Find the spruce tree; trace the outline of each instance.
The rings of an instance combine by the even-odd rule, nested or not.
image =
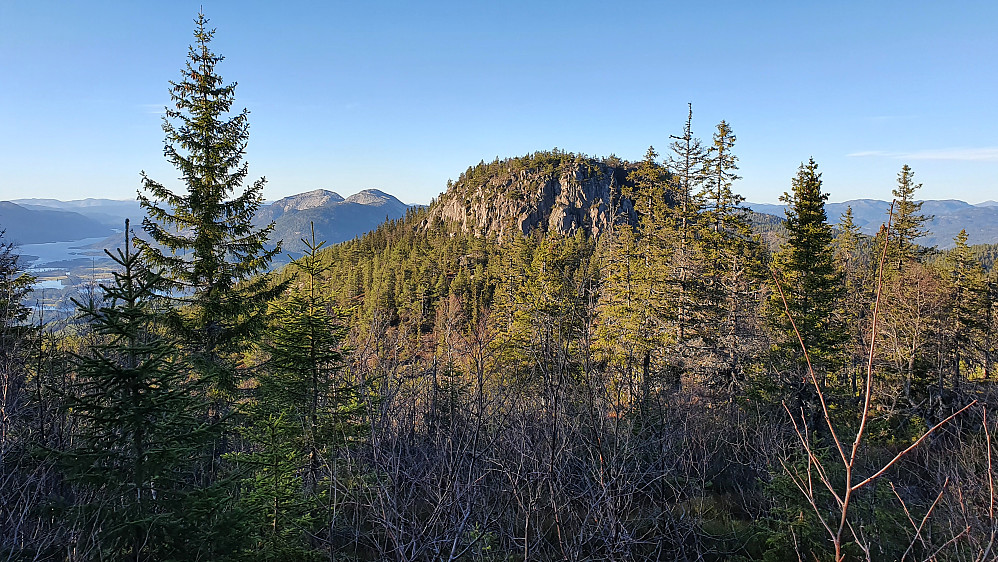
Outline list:
[[[738,160],[733,151],[736,138],[730,125],[722,120],[717,126],[704,160],[703,172],[705,183],[701,197],[705,201],[704,262],[705,283],[706,287],[704,302],[715,318],[711,323],[716,329],[715,343],[710,348],[718,357],[719,363],[716,367],[733,379],[742,370],[739,359],[749,345],[753,331],[749,311],[755,309],[759,298],[765,253],[759,240],[753,235],[744,210],[739,206],[745,199],[733,191],[733,182],[737,180]]]
[[[832,231],[828,223],[824,205],[829,194],[822,192],[821,174],[817,170],[817,165],[812,157],[807,164],[802,164],[792,183],[792,192],[783,194],[781,201],[787,204],[786,213],[787,240],[772,259],[780,287],[787,300],[786,306],[814,363],[827,367],[833,363],[838,349],[845,337],[842,327],[836,320],[835,312],[843,289],[842,274],[835,265]],[[779,350],[788,356],[800,358],[800,345],[794,332],[778,290],[775,286],[769,302],[770,317],[780,336]]]
[[[272,414],[290,412],[292,423],[300,428],[303,453],[308,459],[308,476],[314,482],[322,459],[331,445],[340,444],[356,435],[359,430],[353,423],[359,407],[358,389],[335,376],[343,366],[344,358],[343,344],[347,331],[343,321],[345,314],[332,304],[332,298],[322,286],[322,275],[327,267],[318,253],[324,243],[315,244],[314,227],[311,239],[301,239],[306,248],[305,254],[290,265],[296,272],[296,278],[288,294],[270,304],[271,322],[265,335],[264,348],[271,356],[260,377],[258,389],[259,407]]]
[[[667,162],[670,172],[669,187],[676,194],[677,204],[670,209],[669,217],[670,235],[665,239],[670,246],[668,261],[660,265],[669,269],[668,275],[675,314],[675,336],[678,356],[686,358],[692,355],[701,355],[702,349],[691,350],[699,341],[701,349],[704,336],[713,331],[716,307],[711,308],[712,303],[706,299],[706,285],[709,279],[703,267],[707,264],[704,230],[707,226],[704,206],[703,189],[705,180],[703,169],[706,154],[699,139],[692,135],[692,107],[690,103],[682,135],[673,137]]]
[[[944,272],[950,299],[950,308],[947,320],[949,325],[946,331],[951,341],[952,369],[952,386],[955,390],[959,385],[961,362],[969,358],[967,353],[984,325],[983,321],[986,316],[987,290],[985,274],[983,268],[973,255],[967,243],[968,237],[965,228],[954,238],[955,248],[946,254]]]
[[[31,310],[22,303],[30,292],[35,279],[32,275],[25,273],[20,263],[20,257],[14,250],[13,244],[3,242],[4,231],[0,230],[0,391],[0,473],[2,477],[4,468],[5,453],[13,443],[13,430],[16,418],[22,411],[21,404],[25,373],[24,367],[27,354],[27,342],[31,329],[24,324]]]
[[[31,548],[31,541],[25,541],[22,522],[34,511],[37,499],[27,492],[37,480],[35,463],[30,457],[27,430],[31,422],[31,412],[29,408],[28,371],[27,366],[36,330],[25,324],[31,310],[22,303],[31,290],[36,278],[24,272],[19,256],[11,243],[4,241],[4,231],[0,230],[0,499],[0,552],[0,556],[18,551],[27,558],[26,551]]]
[[[668,191],[669,176],[664,166],[657,162],[658,153],[650,146],[644,158],[635,170],[628,175],[629,186],[622,192],[634,202],[634,209],[638,216],[638,229],[631,269],[637,297],[635,304],[641,332],[646,343],[642,360],[642,381],[650,381],[654,356],[666,342],[675,341],[675,329],[676,302],[674,296],[677,287],[670,278],[669,266],[671,262],[670,247],[676,233],[670,224],[672,213]]]
[[[314,227],[311,239],[301,239],[306,248],[304,255],[289,265],[295,275],[288,293],[270,304],[270,323],[264,335],[263,349],[270,355],[259,375],[254,401],[248,408],[249,418],[242,435],[254,446],[252,451],[235,455],[237,462],[252,467],[251,475],[244,482],[244,500],[250,532],[251,551],[244,558],[257,560],[312,559],[319,555],[310,545],[310,537],[329,539],[319,522],[333,520],[340,506],[334,505],[330,488],[338,489],[335,480],[350,481],[348,469],[340,466],[338,451],[359,437],[366,427],[361,420],[363,410],[358,388],[338,375],[343,363],[343,341],[346,335],[342,312],[333,306],[331,297],[321,285],[327,265],[318,253],[323,244],[315,242]]]
[[[633,227],[626,223],[612,225],[608,232],[597,240],[599,265],[601,280],[596,313],[597,318],[593,348],[597,359],[605,364],[608,372],[607,385],[632,400],[637,397],[629,395],[628,391],[640,386],[639,375],[644,375],[639,370],[646,357],[650,359],[651,352],[660,347],[653,332],[649,330],[645,319],[647,310],[642,303],[641,280],[645,278],[645,262],[638,257],[636,234]]]
[[[741,216],[736,208],[744,199],[739,195],[734,193],[731,188],[734,181],[741,178],[735,173],[738,169],[736,157],[732,151],[736,138],[730,126],[723,119],[718,125],[711,144],[705,157],[703,174],[707,183],[702,197],[708,202],[708,216],[714,232],[725,230],[734,230],[738,225],[731,224]]]
[[[925,223],[932,218],[921,214],[922,202],[914,200],[916,191],[921,188],[921,184],[914,184],[914,173],[906,163],[898,174],[897,186],[892,192],[896,202],[896,207],[893,219],[893,229],[891,235],[894,241],[888,249],[889,262],[898,270],[902,268],[904,262],[911,260],[919,260],[923,257],[924,253],[915,242],[918,238],[928,235],[929,231],[925,227]]]
[[[872,279],[869,267],[869,245],[864,243],[859,227],[855,223],[852,207],[847,205],[846,212],[841,215],[835,242],[835,253],[836,263],[842,274],[844,286],[841,315],[844,327],[849,335],[850,382],[852,390],[856,390],[858,370],[868,351],[864,342],[868,328],[866,319],[871,312],[872,290]]]
[[[63,407],[76,423],[71,448],[59,455],[68,479],[83,491],[76,509],[87,527],[80,535],[80,550],[94,549],[107,559],[150,560],[185,557],[186,543],[201,533],[198,517],[190,512],[192,495],[204,493],[198,477],[205,446],[216,429],[204,421],[200,386],[179,356],[175,342],[163,336],[158,294],[167,286],[162,277],[150,271],[142,261],[142,251],[132,253],[126,225],[125,249],[106,253],[118,266],[111,283],[99,285],[103,295],[85,302],[74,300],[82,319],[96,335],[96,344],[73,357],[74,383],[64,398]]]
[[[171,107],[167,107],[163,125],[165,136],[164,155],[181,173],[187,192],[177,192],[142,173],[143,191],[137,196],[147,216],[142,225],[150,240],[136,240],[151,264],[164,270],[170,292],[181,297],[185,305],[173,317],[173,324],[182,336],[198,368],[216,390],[224,394],[232,392],[237,383],[231,356],[259,326],[266,303],[277,292],[261,274],[280,248],[266,249],[264,245],[274,225],[256,229],[252,220],[263,199],[264,177],[243,188],[249,169],[243,158],[249,134],[247,109],[231,115],[236,83],[225,84],[215,67],[224,57],[214,54],[208,47],[216,31],[207,28],[208,19],[201,13],[196,20],[193,45],[189,48],[188,60],[179,82],[170,82]]]

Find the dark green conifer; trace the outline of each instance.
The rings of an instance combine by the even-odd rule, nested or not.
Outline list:
[[[925,227],[925,223],[932,218],[921,213],[922,202],[915,200],[915,192],[923,186],[914,182],[914,173],[908,165],[904,165],[898,175],[897,186],[892,192],[896,202],[891,237],[894,241],[888,250],[888,263],[892,264],[896,270],[900,270],[905,262],[911,260],[921,260],[924,253],[915,242],[918,238],[928,235],[929,231]]]
[[[873,298],[873,285],[869,261],[869,244],[865,243],[859,228],[855,223],[852,207],[848,206],[845,213],[841,216],[835,241],[835,256],[837,267],[841,270],[844,286],[844,291],[841,310],[841,318],[848,335],[848,357],[850,361],[849,380],[853,391],[857,391],[857,376],[868,351],[865,340],[866,334],[869,328],[867,318],[872,312],[870,305]]]
[[[198,517],[188,511],[191,496],[203,484],[198,475],[206,442],[213,437],[214,428],[204,422],[201,388],[179,356],[175,342],[163,335],[158,295],[167,285],[160,275],[150,272],[142,260],[142,251],[134,252],[130,248],[126,223],[125,249],[106,253],[120,268],[109,285],[101,284],[102,297],[85,302],[74,301],[97,341],[88,351],[74,356],[75,381],[63,405],[77,425],[70,449],[59,456],[67,477],[84,491],[78,496],[87,500],[76,505],[85,527],[81,536],[80,550],[96,549],[102,559],[150,560],[184,557],[185,543],[201,535]]]
[[[249,422],[242,434],[254,445],[253,450],[235,455],[235,460],[252,468],[251,476],[244,482],[244,504],[247,514],[251,547],[243,558],[257,560],[312,559],[318,555],[311,538],[329,538],[319,523],[334,519],[337,506],[331,505],[330,488],[338,488],[331,480],[346,479],[349,468],[339,466],[338,450],[358,437],[364,430],[362,404],[357,387],[337,375],[343,364],[342,343],[346,334],[341,312],[332,305],[331,295],[320,285],[327,265],[318,253],[323,244],[314,242],[314,227],[311,239],[303,239],[306,254],[289,265],[297,273],[288,294],[270,304],[270,322],[263,347],[270,355],[258,378],[255,400],[249,408]]]
[[[35,462],[31,458],[26,437],[34,415],[29,406],[28,366],[38,331],[25,324],[31,310],[22,303],[32,289],[35,278],[24,272],[19,256],[11,243],[4,241],[4,231],[0,229],[0,499],[0,552],[0,557],[10,554],[28,556],[25,541],[21,540],[20,524],[35,508],[38,501],[37,495],[29,493],[37,479]]]
[[[733,182],[741,178],[735,173],[738,169],[737,158],[732,151],[736,138],[730,126],[723,119],[718,125],[711,144],[703,161],[703,174],[706,184],[702,197],[708,204],[707,215],[715,233],[724,230],[732,231],[743,225],[733,225],[741,216],[736,207],[745,199],[731,190]]]
[[[843,291],[842,276],[834,261],[833,237],[824,207],[828,194],[822,192],[821,174],[817,170],[817,166],[812,157],[807,164],[802,164],[792,183],[792,192],[783,194],[781,201],[787,204],[786,215],[787,240],[773,258],[773,264],[779,284],[786,298],[789,315],[793,320],[813,361],[826,367],[832,363],[845,336],[842,328],[836,320],[835,311]],[[770,317],[780,335],[779,349],[792,357],[800,357],[800,345],[794,332],[778,290],[774,287],[769,303]]]
[[[236,83],[225,85],[215,66],[224,59],[208,49],[215,31],[207,28],[208,18],[199,13],[185,69],[180,82],[170,82],[172,107],[167,107],[163,128],[166,136],[164,150],[167,160],[180,171],[187,192],[177,192],[142,173],[143,191],[137,196],[147,216],[142,225],[150,240],[136,240],[152,265],[163,269],[170,290],[182,297],[184,305],[172,318],[199,369],[218,392],[230,393],[237,384],[231,356],[259,325],[266,303],[277,291],[267,288],[267,278],[256,275],[265,270],[280,248],[268,250],[263,247],[274,225],[256,229],[252,220],[263,199],[263,177],[243,189],[249,165],[242,160],[248,138],[248,110],[230,115]]]
[[[704,308],[713,318],[709,321],[716,333],[704,351],[716,355],[716,365],[712,368],[728,376],[723,382],[731,382],[745,369],[738,357],[747,355],[744,351],[752,347],[751,339],[757,335],[757,324],[749,311],[757,309],[764,271],[765,253],[758,238],[753,234],[744,209],[739,206],[745,199],[733,191],[733,182],[741,178],[736,174],[738,160],[733,151],[736,137],[727,121],[721,121],[717,126],[704,160],[703,174],[706,181],[700,198],[705,201],[704,258],[703,266],[705,281]]]
[[[952,385],[954,389],[959,386],[961,363],[966,359],[973,342],[978,339],[985,325],[984,320],[987,314],[987,286],[984,270],[967,245],[968,235],[964,228],[955,238],[955,248],[946,254],[944,266],[944,277],[947,282],[950,300],[950,308],[948,316],[948,325],[945,331],[951,341],[952,367]]]

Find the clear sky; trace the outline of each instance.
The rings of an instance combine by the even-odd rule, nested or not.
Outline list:
[[[227,58],[217,68],[226,81],[237,81],[236,108],[250,108],[251,137],[247,155],[251,177],[266,176],[268,200],[321,187],[348,195],[365,188],[380,188],[410,203],[426,203],[472,163],[552,148],[638,160],[650,144],[664,152],[671,134],[680,134],[689,101],[694,105],[694,134],[707,140],[722,118],[733,127],[742,176],[735,188],[750,201],[773,202],[787,189],[800,163],[814,156],[833,202],[856,198],[888,199],[902,164],[912,165],[924,199],[959,198],[975,203],[998,197],[998,1],[813,2],[675,2],[503,1],[416,2],[101,1],[0,0],[0,198],[133,198],[141,171],[180,190],[177,174],[162,158],[161,110],[168,101],[168,81],[179,78],[200,6],[218,31],[212,49]]]

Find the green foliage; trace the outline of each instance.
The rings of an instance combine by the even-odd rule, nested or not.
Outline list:
[[[124,270],[105,288],[106,300],[82,300],[82,321],[52,339],[75,353],[72,372],[55,369],[57,355],[36,354],[37,363],[14,373],[32,400],[4,403],[4,432],[13,403],[19,410],[15,450],[5,432],[0,487],[21,481],[13,508],[0,504],[0,554],[39,559],[61,551],[83,558],[276,560],[395,559],[696,559],[705,560],[827,558],[832,549],[820,520],[843,510],[828,493],[803,490],[817,466],[803,453],[786,411],[794,411],[835,490],[845,484],[817,400],[821,391],[834,426],[853,436],[858,429],[856,367],[867,348],[877,242],[860,235],[848,210],[835,234],[825,216],[821,177],[812,159],[794,177],[786,222],[745,213],[734,189],[738,167],[733,129],[722,120],[706,148],[692,133],[692,110],[663,163],[652,147],[638,163],[552,150],[470,166],[430,208],[415,208],[364,236],[327,248],[310,237],[303,256],[272,276],[261,275],[273,254],[261,247],[268,230],[249,226],[262,197],[262,179],[232,198],[245,180],[246,111],[229,117],[233,90],[217,76],[202,15],[190,59],[166,120],[167,158],[183,173],[188,192],[180,196],[145,177],[148,240],[140,250],[166,278],[156,276],[127,248],[116,256]],[[930,259],[913,246],[920,223],[908,167],[899,178],[899,197],[910,203],[896,255],[908,254],[885,284],[874,364],[876,392],[854,476],[869,476],[944,414],[975,396],[985,402],[998,328],[998,282],[987,278],[962,234],[955,250]],[[986,544],[990,529],[983,444],[991,444],[973,420],[950,435],[934,434],[928,457],[907,460],[852,496],[848,521],[867,534],[846,545],[846,556],[899,559],[912,538],[908,518],[884,483],[897,476],[897,494],[918,521],[948,476],[963,488],[945,493],[936,514],[915,557]],[[604,225],[568,236],[524,227],[556,184],[586,187],[588,181],[611,187]],[[0,286],[8,292],[2,352],[20,345],[26,310],[19,302],[32,281],[6,265],[0,252]],[[819,389],[800,384],[802,356],[778,295],[764,302],[763,272],[771,261],[820,374]],[[25,451],[40,443],[59,463],[39,462],[37,473],[10,471],[9,451]],[[503,226],[478,221],[492,205],[504,208]],[[441,208],[476,214],[475,220],[448,222]],[[946,454],[970,434],[963,457]],[[758,234],[780,250],[771,257]]]
[[[773,266],[777,273],[778,290],[775,286],[769,301],[769,318],[780,335],[779,351],[799,358],[798,366],[803,363],[798,340],[791,324],[792,319],[816,366],[831,367],[835,365],[837,353],[845,335],[835,315],[843,289],[842,274],[835,266],[832,232],[823,207],[828,195],[822,192],[821,174],[817,170],[817,165],[812,158],[807,164],[802,164],[792,183],[792,192],[783,194],[780,200],[788,204],[786,215],[787,241],[773,257]],[[786,312],[779,288],[786,297]]]
[[[181,172],[187,193],[178,193],[142,173],[143,190],[137,198],[147,215],[142,224],[150,240],[135,239],[153,265],[163,268],[170,292],[184,297],[188,306],[172,315],[173,324],[189,347],[194,362],[219,393],[233,393],[236,383],[234,367],[225,356],[237,350],[259,324],[267,301],[276,293],[262,274],[280,249],[264,250],[264,244],[274,225],[256,230],[251,220],[263,201],[262,191],[266,180],[261,178],[230,200],[231,193],[240,189],[248,174],[248,164],[241,160],[248,140],[248,110],[229,116],[234,99],[235,84],[225,84],[214,68],[224,59],[208,49],[215,32],[206,28],[208,18],[199,13],[194,34],[195,44],[191,46],[181,82],[170,82],[173,107],[167,108],[163,124],[166,159]]]
[[[580,232],[570,237],[552,235],[537,241],[527,238],[517,238],[514,243],[504,247],[499,257],[503,272],[498,282],[493,317],[506,342],[504,357],[514,372],[525,375],[524,382],[530,386],[571,375],[579,365],[574,358],[578,356],[581,336],[590,323],[588,302],[595,297],[589,292],[594,289],[592,263],[593,247],[590,239]]]
[[[77,303],[81,316],[96,336],[95,344],[73,358],[74,384],[64,396],[64,407],[76,424],[72,447],[61,455],[61,464],[70,482],[78,486],[89,500],[77,506],[78,515],[85,522],[86,535],[105,557],[140,560],[171,559],[188,548],[183,539],[201,523],[187,512],[191,492],[204,484],[201,474],[206,468],[203,449],[218,429],[200,416],[207,405],[197,397],[203,395],[200,383],[193,379],[174,342],[163,335],[158,293],[167,287],[160,275],[151,272],[142,261],[142,252],[131,253],[126,232],[125,251],[105,252],[122,270],[114,273],[114,283],[101,286],[101,299]]]
[[[23,301],[30,292],[35,281],[35,277],[25,272],[20,262],[20,257],[14,250],[13,243],[3,242],[4,231],[0,229],[0,337],[5,338],[0,341],[0,354],[7,350],[11,344],[6,338],[18,336],[18,331],[31,312],[30,308],[24,305]]]
[[[931,218],[920,213],[922,203],[914,200],[916,191],[921,188],[921,184],[915,184],[913,179],[914,173],[908,165],[904,165],[898,175],[897,186],[892,192],[897,203],[893,220],[892,235],[895,241],[888,250],[888,263],[893,264],[896,269],[900,269],[905,261],[920,259],[925,253],[914,241],[929,233],[923,225]]]
[[[731,190],[733,182],[741,177],[734,172],[738,169],[737,158],[733,153],[733,148],[736,138],[731,128],[724,120],[717,125],[717,130],[713,136],[713,141],[703,160],[704,172],[706,183],[702,196],[709,204],[706,213],[707,222],[712,223],[715,233],[724,230],[733,231],[744,227],[739,222],[740,215],[735,208],[745,199]]]
[[[254,449],[230,457],[239,464],[249,467],[250,475],[243,483],[243,503],[247,516],[249,547],[239,559],[266,560],[317,559],[321,552],[315,549],[313,537],[325,537],[320,522],[337,515],[327,502],[330,479],[342,477],[337,458],[338,450],[356,441],[366,430],[363,403],[357,385],[338,375],[343,363],[345,328],[342,324],[343,313],[331,305],[331,299],[320,288],[320,277],[328,266],[317,255],[324,243],[315,243],[314,230],[311,240],[302,239],[306,253],[289,266],[296,274],[286,295],[270,304],[271,321],[262,346],[269,357],[259,375],[253,403],[248,408],[249,418],[241,433]]]

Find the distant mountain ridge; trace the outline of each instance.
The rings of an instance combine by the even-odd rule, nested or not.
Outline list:
[[[254,223],[262,227],[274,221],[275,227],[270,239],[274,241],[283,240],[282,250],[298,255],[305,247],[301,240],[311,237],[311,225],[315,228],[316,242],[324,241],[329,245],[349,240],[375,229],[384,221],[402,218],[410,206],[391,195],[376,189],[366,189],[345,199],[336,192],[320,189],[283,198],[263,206],[257,212]]]
[[[12,199],[12,202],[26,208],[34,210],[59,210],[77,213],[115,229],[123,229],[124,218],[130,218],[134,222],[140,222],[143,213],[137,200],[120,200],[93,198],[65,201],[47,198]]]
[[[954,247],[954,239],[961,229],[967,230],[969,244],[991,244],[998,243],[998,202],[989,201],[975,205],[958,200],[924,200],[920,213],[933,217],[926,225],[931,234],[918,240],[919,244],[930,247],[937,246],[942,250]],[[871,199],[858,199],[843,202],[826,203],[825,208],[830,223],[838,224],[847,207],[852,207],[854,221],[863,233],[872,235],[877,233],[881,224],[885,223],[891,203],[887,201]],[[742,205],[757,212],[785,217],[785,205],[752,203],[747,202]]]
[[[7,201],[0,201],[0,230],[4,230],[4,241],[19,244],[32,244],[73,241],[85,238],[92,238],[111,235],[114,231],[111,227],[80,213],[50,208],[30,208]]]
[[[268,204],[275,214],[279,208],[282,212],[307,210],[307,209],[325,206],[332,203],[342,202],[344,199],[338,193],[321,189],[311,191],[287,197]]]
[[[298,254],[305,248],[300,239],[311,236],[310,224],[314,223],[317,242],[324,241],[329,245],[352,239],[376,228],[387,219],[400,219],[410,207],[395,197],[377,189],[363,190],[345,199],[336,192],[318,189],[266,203],[259,208],[254,221],[257,226],[264,226],[273,221],[276,227],[271,235],[271,243],[284,240],[283,251]],[[73,241],[89,238],[108,237],[92,247],[117,247],[121,242],[114,233],[123,229],[125,217],[130,219],[137,230],[144,215],[137,201],[104,199],[88,199],[69,201],[34,198],[0,203],[0,229],[6,229],[4,240],[24,244]]]

